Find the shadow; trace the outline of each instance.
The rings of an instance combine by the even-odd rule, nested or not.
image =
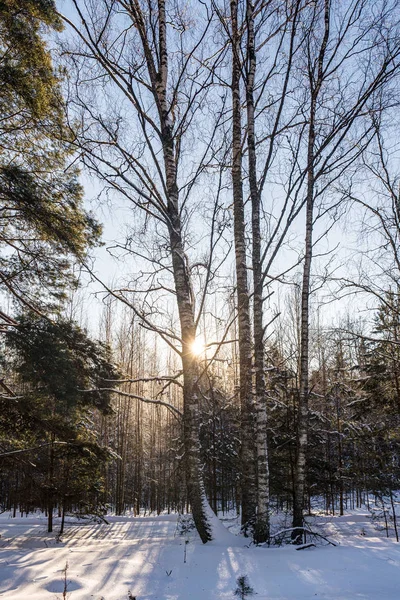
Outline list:
[[[44,587],[48,592],[53,593],[63,593],[64,589],[64,580],[53,580]],[[67,593],[73,592],[78,590],[82,588],[82,585],[78,582],[74,580],[67,577]]]

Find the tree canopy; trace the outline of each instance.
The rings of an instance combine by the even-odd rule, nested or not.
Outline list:
[[[72,158],[66,141],[68,137],[59,75],[55,71],[43,34],[50,28],[59,30],[62,26],[53,2],[45,0],[29,0],[23,3],[9,0],[0,3],[0,203],[0,279],[1,289],[12,293],[18,301],[39,309],[61,294],[66,281],[71,279],[70,265],[72,257],[83,258],[87,249],[99,240],[100,226],[91,214],[85,210],[83,203],[83,191],[78,181],[76,167],[68,168],[68,159]]]

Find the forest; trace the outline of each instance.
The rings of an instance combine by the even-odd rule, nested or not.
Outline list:
[[[194,526],[205,547],[219,536],[216,516],[238,515],[241,535],[254,545],[274,546],[277,536],[273,515],[287,514],[288,542],[300,547],[307,543],[305,518],[317,507],[333,516],[373,504],[393,526],[397,542],[400,494],[400,157],[399,149],[400,57],[400,1],[389,0],[1,0],[0,5],[0,340],[0,511],[14,516],[44,513],[47,531],[62,535],[70,515],[107,522],[107,516],[192,515]]]

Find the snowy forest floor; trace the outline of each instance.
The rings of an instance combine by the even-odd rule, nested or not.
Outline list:
[[[317,516],[308,519],[310,527],[329,537],[338,546],[322,545],[298,551],[291,545],[267,548],[248,546],[249,541],[222,528],[216,541],[203,546],[194,531],[182,536],[177,533],[177,515],[167,515],[140,517],[107,517],[109,524],[78,523],[69,521],[61,541],[56,540],[58,523],[53,534],[47,534],[44,515],[11,518],[9,513],[0,514],[0,598],[24,600],[63,600],[63,571],[67,562],[68,600],[127,600],[129,591],[139,600],[233,600],[237,577],[246,574],[258,600],[303,600],[307,599],[342,600],[398,600],[400,596],[400,545],[396,542],[392,531],[389,538],[371,519],[367,511],[360,509],[343,517]],[[233,527],[233,521],[227,520],[225,524]]]

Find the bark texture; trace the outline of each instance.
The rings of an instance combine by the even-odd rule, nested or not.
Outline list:
[[[254,414],[252,392],[252,354],[250,308],[247,270],[245,232],[245,216],[243,196],[242,173],[242,140],[240,83],[241,71],[240,48],[240,37],[238,23],[238,0],[232,0],[230,4],[232,31],[232,145],[232,173],[236,275],[238,311],[238,324],[240,379],[239,387],[241,411],[241,477],[242,529],[246,535],[254,528],[256,509],[256,484],[254,442]]]
[[[196,527],[203,543],[211,540],[211,528],[204,507],[204,487],[202,481],[200,458],[198,391],[198,375],[197,360],[191,351],[191,345],[195,338],[196,329],[194,300],[187,257],[184,250],[179,204],[179,195],[177,181],[176,141],[173,130],[172,110],[167,98],[168,74],[167,24],[165,0],[158,0],[158,49],[159,63],[157,69],[149,48],[146,43],[146,33],[143,29],[142,37],[153,93],[158,110],[161,129],[161,138],[165,171],[165,182],[167,201],[167,219],[174,280],[181,331],[183,377],[185,470],[188,496]],[[136,7],[137,22],[140,24],[143,20],[142,14]]]
[[[303,523],[304,497],[306,485],[306,473],[308,434],[309,406],[309,338],[310,288],[313,247],[313,229],[315,178],[315,151],[317,102],[324,76],[324,59],[329,38],[330,22],[330,0],[324,0],[324,32],[316,64],[316,71],[309,66],[310,100],[310,107],[307,158],[307,181],[305,252],[301,296],[301,327],[300,350],[299,379],[299,396],[297,422],[297,450],[294,479],[293,531],[292,536],[293,542],[302,543],[303,539]]]
[[[252,256],[253,278],[253,325],[254,347],[255,395],[256,429],[256,460],[257,470],[256,513],[254,529],[254,543],[263,543],[269,539],[269,472],[267,434],[267,393],[264,369],[265,365],[264,354],[263,299],[263,285],[261,251],[260,207],[261,200],[257,182],[257,170],[255,128],[254,84],[256,69],[256,59],[254,25],[254,8],[251,0],[247,0],[246,11],[247,37],[247,61],[246,94],[249,179],[252,214]]]

